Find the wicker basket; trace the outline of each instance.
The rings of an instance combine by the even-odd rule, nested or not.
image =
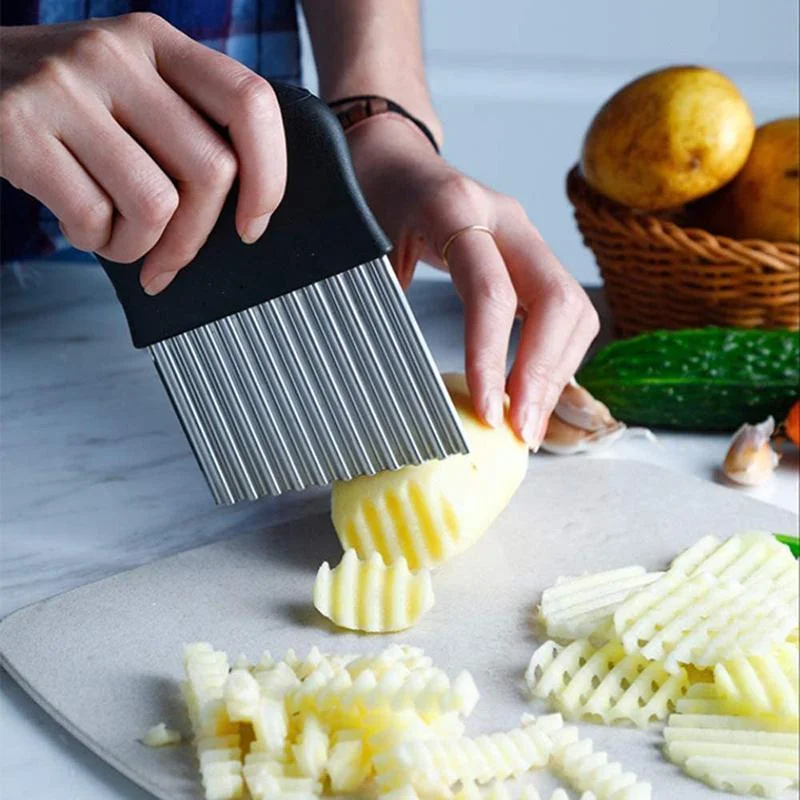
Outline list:
[[[593,251],[605,284],[605,291],[618,335],[627,336],[653,329],[699,327],[710,325],[747,328],[800,328],[800,245],[756,240],[741,241],[713,235],[700,229],[680,226],[680,215],[658,216],[637,212],[619,205],[598,194],[587,185],[576,165],[567,177],[567,194],[575,209],[576,220],[586,245]]]

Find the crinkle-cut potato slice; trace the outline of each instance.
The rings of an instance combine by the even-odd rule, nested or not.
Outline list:
[[[723,580],[734,580],[744,584],[752,581],[759,582],[765,579],[773,579],[797,566],[797,561],[786,546],[781,543],[770,533],[754,531],[734,535],[723,541],[712,535],[704,537],[676,557],[670,565],[670,571],[680,571],[690,576],[705,571]]]
[[[354,682],[348,673],[342,670],[331,673],[321,670],[310,675],[298,686],[290,690],[285,696],[285,708],[288,714],[294,717],[305,714],[311,713],[321,717],[336,713],[340,721],[357,712],[351,700],[355,695],[352,691]]]
[[[431,723],[447,715],[453,714],[468,716],[477,704],[479,693],[472,676],[464,670],[452,680],[442,670],[433,667],[409,670],[399,663],[394,669],[375,674],[368,670],[360,671],[354,680],[345,673],[336,673],[329,679],[324,678],[318,684],[311,675],[303,687],[286,699],[293,714],[302,711],[319,714],[321,719],[338,712],[372,713],[377,718],[390,713],[411,710],[426,723]]]
[[[221,737],[205,737],[197,740],[196,745],[200,769],[201,780],[205,793],[206,800],[237,800],[244,796],[244,786],[241,741],[238,733]]]
[[[788,719],[772,716],[750,716],[731,714],[725,701],[719,697],[713,684],[694,685],[677,706],[677,713],[671,715],[664,731],[666,757],[688,774],[720,790],[742,794],[752,794],[764,797],[776,797],[789,788],[797,787],[800,768],[800,731],[797,718]]]
[[[244,783],[242,773],[242,753],[239,726],[230,719],[224,699],[224,688],[229,669],[228,658],[224,652],[216,651],[208,643],[195,643],[184,647],[184,667],[186,678],[181,687],[189,712],[206,800],[236,800],[244,795]]]
[[[467,716],[472,713],[479,699],[479,693],[471,674],[463,670],[452,682],[445,672],[437,668],[419,669],[409,671],[399,665],[394,671],[387,671],[379,678],[375,676],[374,687],[360,693],[358,701],[363,708],[370,709],[399,711],[410,709],[419,714],[426,723],[453,712]],[[363,671],[356,680],[356,684],[370,673]]]
[[[367,670],[379,677],[386,671],[399,665],[403,666],[410,670],[422,668],[431,668],[433,661],[419,648],[406,645],[391,644],[379,653],[352,658],[345,666],[347,671],[354,679],[363,671]]]
[[[304,717],[301,730],[292,749],[294,760],[301,775],[317,781],[322,778],[328,760],[329,750],[329,738],[325,728],[314,715],[309,714]]]
[[[196,737],[209,736],[221,736],[236,732],[236,727],[228,719],[223,700],[223,688],[229,672],[229,665],[226,653],[214,650],[209,643],[200,642],[187,645],[184,649],[184,667],[186,678],[181,687],[187,706],[192,727]]]
[[[640,781],[634,773],[625,772],[620,762],[610,762],[606,753],[594,751],[593,742],[589,739],[581,739],[576,726],[564,726],[560,715],[549,715],[538,718],[525,714],[523,718],[523,725],[535,724],[550,738],[552,751],[550,765],[575,789],[599,800],[650,800],[652,795],[651,784]]]
[[[411,627],[433,606],[434,598],[430,572],[426,570],[410,571],[406,560],[402,557],[387,566],[378,553],[373,552],[362,562],[354,549],[348,549],[339,564],[333,570],[325,561],[318,571],[314,586],[314,606],[326,617],[339,627],[373,633],[397,631]]]
[[[258,708],[261,702],[261,687],[248,669],[234,668],[229,674],[223,686],[223,697],[229,718],[234,722],[252,722],[258,712]]]
[[[464,721],[459,712],[451,711],[436,717],[431,718],[428,722],[428,728],[432,736],[439,738],[458,738],[464,736],[466,727]]]
[[[789,719],[797,719],[800,703],[799,651],[796,645],[784,643],[767,653],[757,654],[717,664],[714,669],[714,682],[719,696],[734,713],[745,715],[774,715]]]
[[[544,767],[548,762],[552,748],[549,737],[539,729],[537,723],[509,731],[474,737],[460,737],[456,739],[425,738],[405,741],[373,758],[377,783],[381,790],[391,790],[409,783],[420,793],[426,795],[440,795],[458,782],[474,782],[480,784],[516,777],[532,769]]]
[[[543,592],[539,611],[539,615],[548,636],[555,639],[572,640],[591,637],[597,634],[611,622],[614,612],[631,593],[648,585],[660,577],[662,573],[648,573],[642,566],[632,566],[619,569],[573,577],[563,577]]]
[[[372,767],[360,731],[341,731],[334,735],[326,767],[332,790],[336,793],[349,793],[357,791],[369,778]]]
[[[282,762],[261,757],[260,754],[251,752],[246,757],[243,771],[247,787],[251,800],[276,800],[281,797],[290,800],[314,800],[322,795],[322,784],[311,777],[299,775],[293,767]]]
[[[718,577],[710,571],[700,571],[688,575],[680,570],[670,570],[652,584],[630,595],[614,613],[614,630],[628,653],[640,652],[648,660],[663,660],[666,670],[675,674],[683,663],[706,668],[720,662],[768,650],[784,641],[797,624],[800,574],[795,563],[790,570],[781,569],[774,578],[755,579],[752,575],[744,583]]]
[[[534,697],[551,700],[565,717],[576,720],[583,719],[611,724],[618,722],[631,722],[640,728],[660,720],[665,719],[688,689],[689,681],[685,670],[681,669],[677,674],[669,674],[660,663],[648,661],[638,654],[626,654],[620,642],[612,642],[597,648],[588,640],[584,639],[563,646],[551,641],[545,643],[534,652],[525,676],[529,689]]]
[[[256,678],[246,670],[233,669],[224,685],[224,700],[228,718],[234,722],[250,723],[258,746],[266,752],[278,754],[284,751],[288,735],[288,719],[283,699],[272,697],[265,693]]]
[[[226,655],[202,643],[186,650],[187,698],[194,702],[203,736],[195,730],[201,777],[207,800],[311,800],[322,795],[324,785],[336,793],[353,793],[372,788],[377,763],[395,765],[390,781],[385,773],[381,792],[395,792],[396,800],[416,800],[412,774],[393,755],[400,746],[421,741],[463,741],[464,718],[472,712],[479,695],[470,674],[463,671],[452,680],[419,649],[392,644],[381,652],[362,656],[333,656],[312,648],[303,660],[291,649],[280,662],[266,652],[255,666],[242,657],[230,672]],[[514,773],[536,742],[537,733],[515,731],[491,737],[480,737],[471,746],[485,762],[488,757]],[[451,787],[442,783],[434,794],[443,800],[453,794]],[[223,723],[230,734],[209,735]],[[204,725],[213,718],[214,726]]]
[[[365,719],[366,726],[362,734],[366,749],[371,763],[404,742],[427,738],[433,735],[429,727],[419,715],[414,710],[405,710],[397,712],[387,712],[380,716]]]
[[[524,478],[528,464],[528,448],[514,433],[507,422],[495,430],[486,426],[474,415],[464,376],[451,374],[442,376],[463,424],[470,448],[470,453],[337,483],[332,490],[332,517],[334,526],[344,549],[354,548],[361,558],[377,551],[388,564],[403,556],[412,570],[438,565],[473,544],[487,529],[509,502]]]

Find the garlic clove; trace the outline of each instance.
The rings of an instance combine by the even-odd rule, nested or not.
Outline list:
[[[612,424],[600,430],[591,431],[580,428],[567,422],[554,414],[550,417],[546,435],[541,446],[542,450],[557,455],[570,455],[588,452],[595,452],[609,446],[619,439],[626,431],[626,425],[612,420]]]
[[[547,452],[560,455],[569,455],[596,451],[606,448],[618,440],[624,435],[636,435],[643,436],[651,440],[656,440],[649,430],[637,428],[629,429],[625,424],[614,419],[606,405],[596,399],[573,378],[565,388],[548,422],[547,432],[541,446]]]
[[[596,399],[573,378],[565,387],[554,410],[554,414],[563,421],[575,427],[588,431],[602,431],[617,424],[606,405]]]
[[[779,455],[771,448],[770,441],[775,429],[774,420],[771,416],[757,425],[743,424],[733,436],[722,466],[722,471],[727,478],[739,484],[747,486],[760,486],[770,479],[779,460]]]

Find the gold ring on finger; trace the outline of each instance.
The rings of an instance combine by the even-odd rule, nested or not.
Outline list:
[[[458,237],[466,233],[473,231],[482,232],[490,235],[494,239],[495,237],[494,232],[486,226],[478,224],[473,224],[460,229],[451,234],[447,239],[441,249],[440,254],[441,259],[445,267],[449,267],[447,256],[449,248]]]

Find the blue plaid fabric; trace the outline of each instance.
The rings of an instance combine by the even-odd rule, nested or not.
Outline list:
[[[158,14],[191,37],[234,58],[265,77],[292,82],[300,81],[300,50],[295,0],[37,0],[0,0],[0,21],[5,25],[53,24],[96,17],[115,16],[135,11],[150,11]],[[70,249],[61,235],[54,217],[36,201],[2,181],[0,204],[0,260],[4,263],[54,255],[82,258],[87,256]]]

